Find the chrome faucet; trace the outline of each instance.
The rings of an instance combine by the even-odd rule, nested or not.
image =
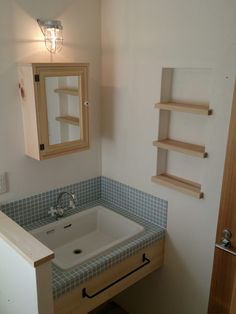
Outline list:
[[[73,194],[69,192],[63,191],[58,195],[56,205],[55,207],[51,207],[48,213],[49,214],[53,217],[55,216],[57,220],[59,217],[63,217],[65,209],[74,209],[76,206],[76,199],[75,194]],[[70,197],[69,206],[67,207],[63,207],[61,203],[62,199],[64,195],[68,195]]]

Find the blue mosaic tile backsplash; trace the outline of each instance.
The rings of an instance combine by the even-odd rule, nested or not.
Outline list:
[[[70,192],[75,194],[77,201],[77,205],[78,207],[84,204],[97,200],[101,198],[101,177],[97,177],[82,182],[59,188],[46,192],[39,194],[17,201],[12,202],[1,206],[1,210],[20,225],[26,225],[34,223],[34,222],[48,217],[48,212],[51,206],[55,206],[57,200],[58,194],[64,191]],[[66,194],[63,199],[64,201],[68,201]]]
[[[20,225],[28,225],[45,218],[48,217],[48,212],[51,206],[55,206],[58,194],[63,191],[67,191],[76,194],[78,208],[84,204],[98,200],[102,200],[116,205],[144,219],[162,227],[166,229],[167,223],[167,201],[161,199],[121,183],[105,177],[97,177],[95,178],[78,183],[56,189],[20,200],[5,204],[1,206],[1,210],[5,213]],[[65,201],[67,201],[66,196],[65,197]]]
[[[106,177],[101,177],[101,196],[102,200],[104,200],[130,211],[134,214],[139,216],[146,220],[165,228],[167,227],[167,210],[168,202],[159,198],[131,187],[127,185],[121,183],[110,179]]]

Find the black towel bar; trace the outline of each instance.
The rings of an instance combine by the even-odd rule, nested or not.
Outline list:
[[[142,256],[142,262],[145,263],[141,265],[128,273],[120,278],[116,280],[107,286],[103,288],[97,292],[91,295],[90,295],[86,292],[86,288],[83,288],[82,291],[82,296],[83,298],[87,297],[87,298],[91,299],[97,296],[98,295],[111,287],[129,276],[147,265],[151,262],[146,256],[145,253]]]

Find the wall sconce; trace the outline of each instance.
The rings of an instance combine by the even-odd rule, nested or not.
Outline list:
[[[62,33],[63,27],[60,20],[45,20],[37,19],[37,21],[40,27],[45,39],[45,45],[48,50],[50,53],[54,53],[58,52],[62,49],[63,41],[63,35]]]

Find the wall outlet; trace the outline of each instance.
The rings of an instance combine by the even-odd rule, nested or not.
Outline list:
[[[7,173],[5,172],[3,173],[1,173],[0,176],[0,194],[6,193],[8,192],[7,181]]]

